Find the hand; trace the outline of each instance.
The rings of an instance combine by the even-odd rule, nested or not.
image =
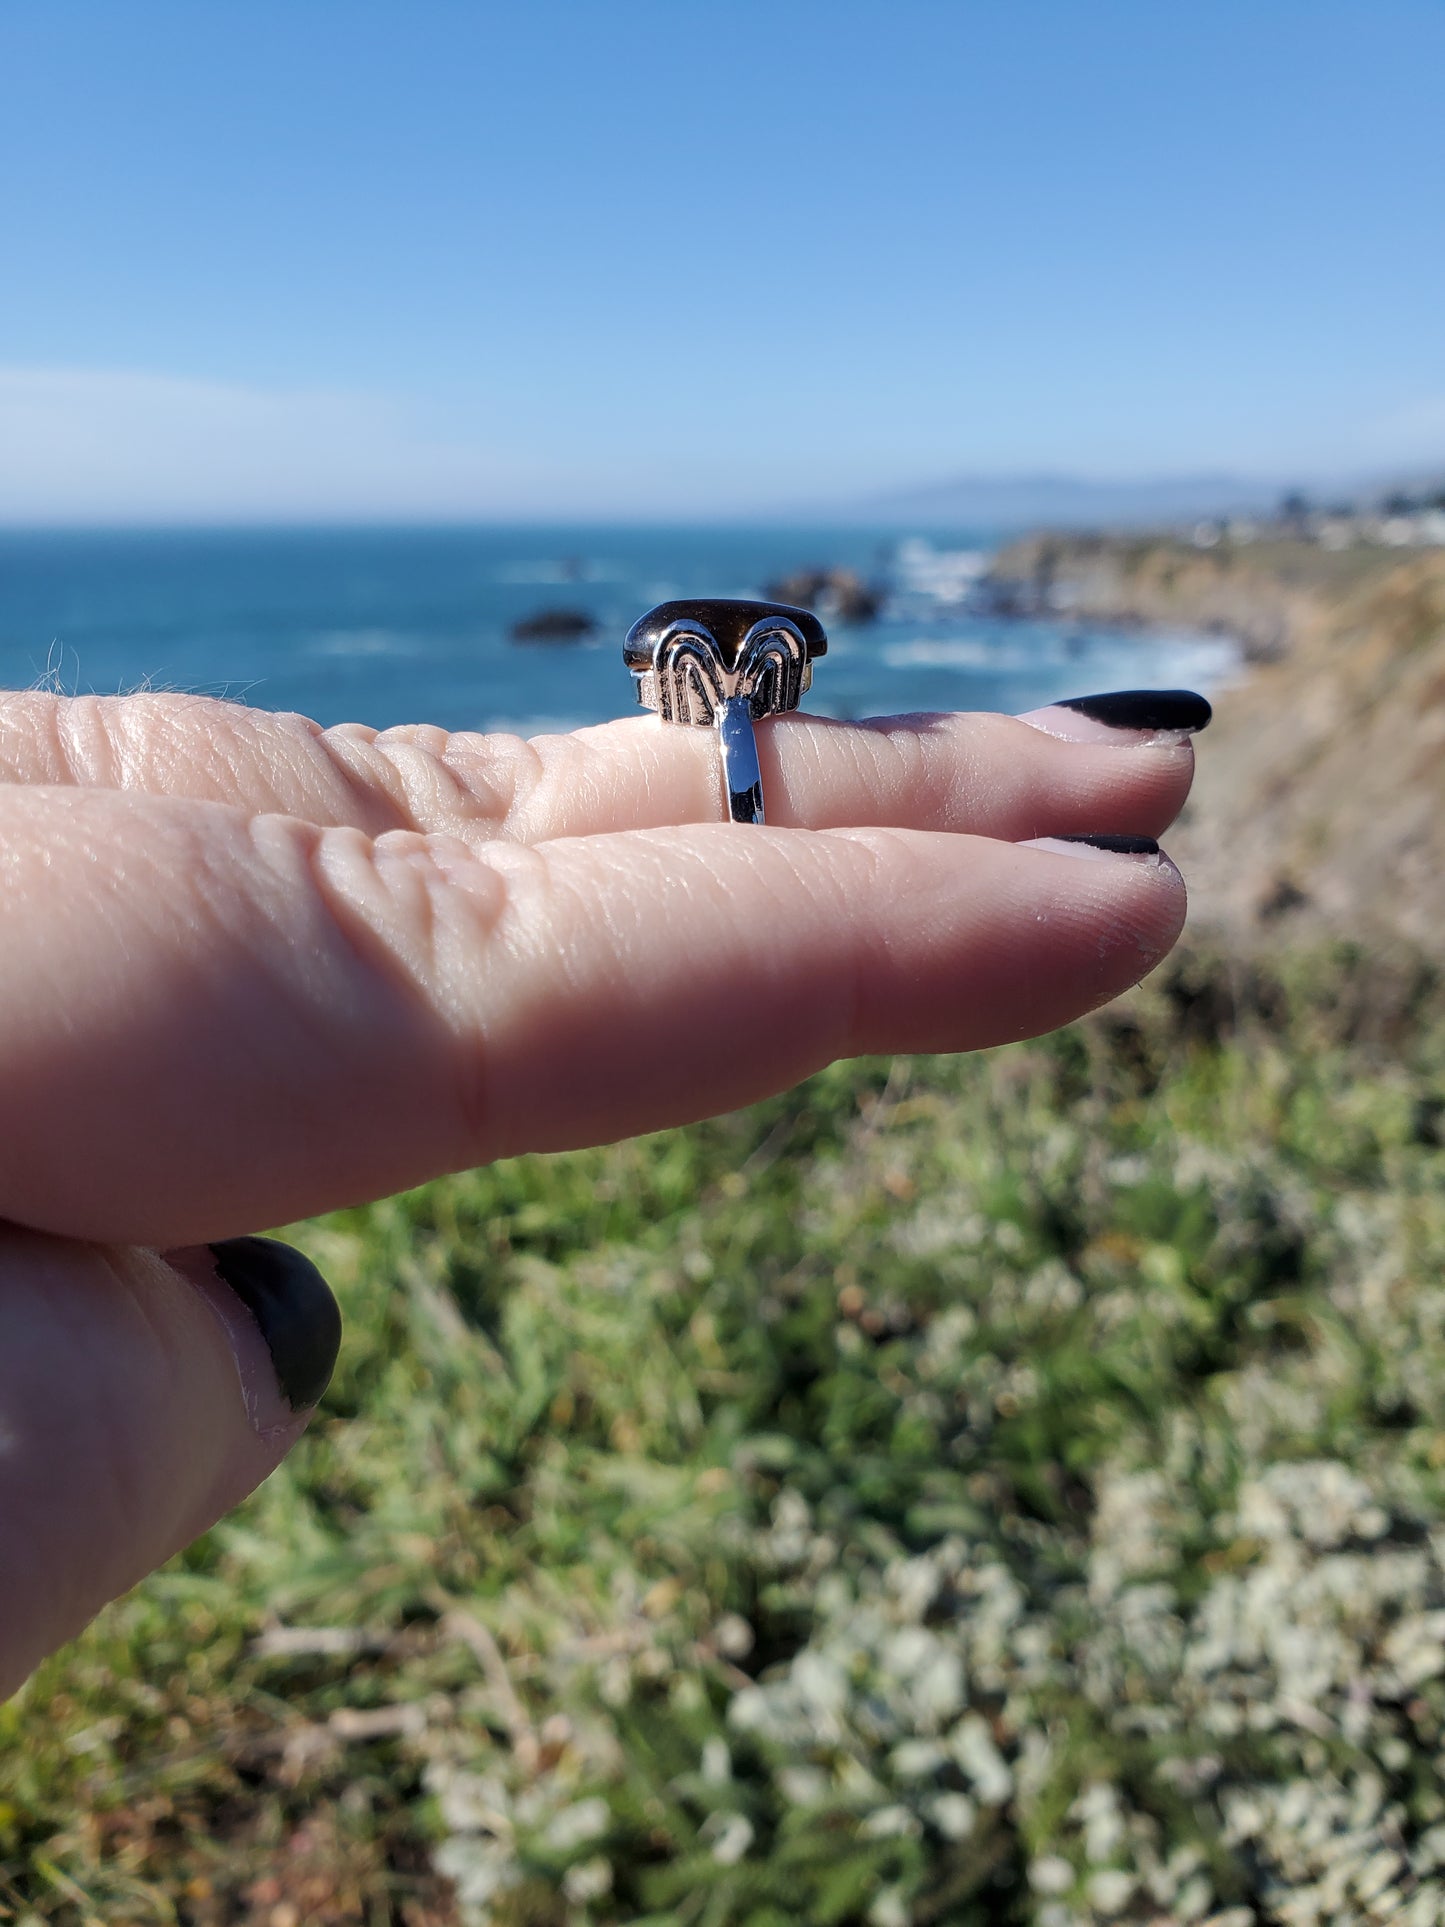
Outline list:
[[[1166,954],[1184,922],[1184,887],[1167,858],[1036,839],[1098,834],[1149,839],[1170,824],[1189,790],[1193,753],[1183,735],[1105,725],[1120,708],[1050,709],[1023,721],[988,715],[918,717],[854,726],[789,715],[758,726],[769,826],[720,824],[713,735],[644,718],[531,742],[426,729],[333,728],[182,695],[70,700],[28,693],[0,699],[0,1593],[0,1694],[111,1599],[217,1519],[272,1470],[299,1435],[333,1365],[339,1331],[331,1295],[304,1259],[244,1234],[512,1153],[582,1145],[695,1119],[782,1089],[834,1058],[860,1053],[970,1049],[1054,1028],[1118,994]]]

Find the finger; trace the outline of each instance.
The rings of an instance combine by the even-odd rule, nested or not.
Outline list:
[[[111,793],[13,789],[0,793],[6,932],[0,968],[0,1216],[97,1239],[147,1244],[194,1243],[377,1195],[508,1152],[580,1145],[699,1117],[783,1088],[834,1058],[859,1052],[972,1048],[1054,1027],[1112,996],[1145,973],[1175,940],[1185,909],[1179,876],[1162,858],[1124,855],[1101,861],[935,832],[872,829],[813,833],[726,825],[521,845],[399,834],[377,839],[208,805]]]
[[[1193,773],[1193,750],[1186,739],[1152,744],[1142,753],[1126,742],[1069,743],[1002,715],[979,712],[896,717],[849,724],[795,713],[769,718],[755,726],[768,822],[776,827],[821,829],[886,826],[973,834],[1014,841],[1051,833],[1096,830],[1158,834],[1171,824],[1187,797]],[[524,841],[718,820],[722,812],[719,755],[714,731],[639,720],[530,745],[541,765],[541,779],[512,806],[511,833]]]
[[[490,834],[526,843],[721,818],[719,753],[713,732],[640,718],[532,740],[411,726],[376,732],[355,724],[325,731],[298,715],[271,715],[204,698],[168,695],[72,699],[29,693],[0,700],[0,781],[124,789],[231,803],[248,811],[292,815],[323,826],[353,826],[375,836],[393,829]],[[1069,740],[1064,728],[976,713],[911,716],[853,724],[796,714],[767,719],[756,730],[769,820],[782,828],[884,825],[973,833],[1011,840],[1081,831],[1160,834],[1177,815],[1192,781],[1193,751],[1182,734],[1099,727],[1089,740]]]
[[[383,781],[371,761],[334,752],[333,744],[350,741],[350,732],[326,732],[309,719],[292,713],[276,714],[210,698],[170,692],[148,692],[126,697],[65,697],[38,690],[0,694],[0,783],[118,790],[229,803],[253,813],[278,811],[322,824],[350,824],[374,834],[411,825],[398,783]],[[367,740],[376,732],[359,730],[356,737]]]
[[[202,1532],[273,1470],[300,1434],[334,1364],[339,1329],[334,1301],[317,1273],[300,1255],[261,1239],[160,1257],[152,1251],[80,1245],[5,1226],[0,1231],[0,1691],[3,1699],[47,1652],[75,1634],[97,1610]]]

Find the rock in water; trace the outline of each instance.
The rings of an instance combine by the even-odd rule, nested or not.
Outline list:
[[[859,623],[872,621],[879,615],[881,596],[851,569],[817,567],[799,569],[766,586],[764,593],[770,600],[817,610],[831,620]]]
[[[511,640],[518,642],[571,642],[580,640],[594,632],[598,626],[596,619],[587,611],[565,608],[547,608],[521,619],[512,625],[510,632]]]

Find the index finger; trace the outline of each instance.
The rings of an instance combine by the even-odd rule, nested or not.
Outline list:
[[[389,830],[456,831],[526,842],[720,819],[722,809],[716,733],[640,717],[532,739],[414,725],[378,731],[352,724],[324,730],[303,716],[262,712],[203,697],[153,692],[125,698],[65,698],[28,692],[0,698],[0,782],[104,788],[230,803],[251,813],[280,813],[326,827],[349,825],[375,837]],[[1174,819],[1190,788],[1193,751],[1178,734],[1100,727],[1089,740],[1065,741],[1041,725],[983,712],[892,717],[847,724],[794,711],[759,724],[757,740],[770,821],[780,826],[817,828],[883,824],[961,831],[1013,840],[1072,831],[1159,833]]]

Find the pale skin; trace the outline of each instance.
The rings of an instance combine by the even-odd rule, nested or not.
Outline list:
[[[226,1307],[205,1246],[513,1153],[594,1143],[702,1117],[782,1089],[831,1060],[859,1053],[968,1050],[1049,1030],[1116,996],[1166,955],[1184,923],[1184,886],[1168,860],[1030,844],[1075,833],[1159,836],[1179,812],[1193,775],[1190,743],[1039,712],[1028,721],[975,713],[841,725],[793,715],[759,726],[768,826],[721,824],[712,735],[643,718],[531,742],[430,729],[335,728],[179,695],[75,700],[33,693],[0,696],[0,1697],[98,1610],[222,1515],[274,1468],[306,1424],[264,1391],[265,1352]]]

